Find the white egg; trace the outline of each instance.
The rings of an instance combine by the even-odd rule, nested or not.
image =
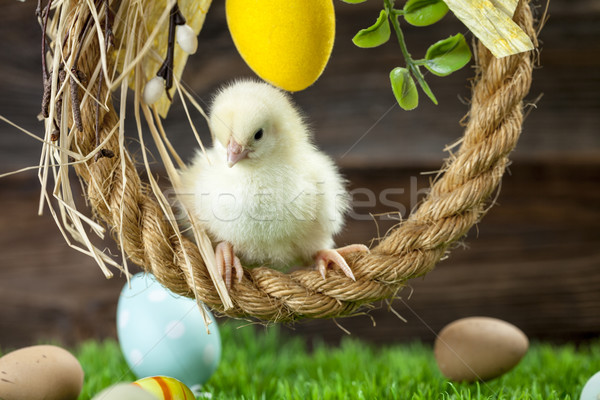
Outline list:
[[[121,349],[128,364],[138,378],[153,376],[169,376],[179,380],[192,389],[196,388],[206,382],[217,368],[221,354],[221,343],[217,324],[209,310],[205,309],[210,321],[208,334],[202,313],[195,300],[176,295],[160,285],[153,275],[140,273],[133,276],[130,281],[130,285],[125,285],[120,296],[117,311],[117,331]]]
[[[197,35],[189,25],[185,24],[186,25],[178,25],[176,31],[176,40],[179,45],[183,51],[189,54],[193,54],[197,51],[198,43]]]
[[[165,91],[165,83],[166,83],[165,79],[159,76],[156,76],[148,82],[144,88],[143,95],[143,99],[145,103],[151,105],[158,101],[162,95]]]
[[[600,400],[600,372],[595,373],[585,384],[580,397],[580,400]]]
[[[105,389],[92,398],[92,400],[125,400],[123,399],[132,400],[158,400],[158,398],[144,389],[130,383],[118,383]]]

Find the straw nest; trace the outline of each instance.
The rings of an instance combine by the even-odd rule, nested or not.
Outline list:
[[[517,143],[523,119],[523,99],[530,88],[533,59],[532,51],[498,59],[479,43],[475,51],[477,75],[472,86],[472,98],[460,147],[445,163],[428,196],[412,214],[393,229],[367,254],[354,254],[347,260],[356,278],[355,282],[341,274],[331,272],[325,281],[315,270],[301,270],[287,274],[265,267],[245,270],[243,280],[227,290],[215,268],[212,246],[205,233],[194,227],[194,241],[183,235],[167,198],[163,194],[149,166],[142,126],[146,125],[172,183],[177,184],[176,168],[186,168],[171,145],[160,123],[165,110],[146,105],[140,98],[146,81],[154,74],[164,55],[158,53],[172,1],[167,2],[164,12],[150,17],[143,12],[154,0],[110,1],[112,12],[106,13],[107,1],[57,1],[51,13],[40,12],[40,21],[48,37],[44,99],[46,130],[39,175],[45,200],[69,244],[94,258],[109,278],[111,265],[127,272],[129,260],[154,274],[162,284],[176,293],[196,298],[222,314],[277,322],[306,318],[328,318],[355,314],[361,305],[394,297],[407,280],[426,274],[467,231],[482,218],[509,162],[508,156]],[[143,164],[137,165],[125,146],[124,126],[126,97],[129,90],[134,92],[133,118],[136,122]],[[94,246],[95,236],[104,237],[105,225],[109,227],[122,252],[122,263]],[[92,217],[77,209],[70,184],[70,173],[73,169],[82,182]],[[521,1],[513,18],[536,44],[531,10],[527,1]],[[189,117],[188,103],[203,112],[194,99],[177,81],[182,67],[177,70],[172,94],[180,97]],[[201,26],[210,1],[205,0],[195,22]],[[185,63],[185,56],[175,53],[176,65]],[[115,92],[120,93],[119,110],[112,102]],[[136,166],[148,177],[142,180]]]

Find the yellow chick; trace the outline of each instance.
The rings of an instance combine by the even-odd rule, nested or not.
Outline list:
[[[349,209],[350,197],[344,186],[344,181],[332,160],[313,145],[310,133],[299,112],[285,93],[265,83],[247,80],[241,80],[224,87],[217,94],[210,109],[209,124],[215,145],[205,153],[199,151],[191,166],[180,174],[182,186],[178,189],[180,201],[217,244],[215,251],[218,268],[230,288],[233,269],[239,281],[243,274],[242,264],[251,267],[267,265],[284,271],[294,266],[315,265],[325,279],[327,267],[337,265],[349,278],[356,279],[342,255],[357,251],[369,251],[365,245],[352,245],[333,250],[333,237],[342,227],[345,212]]]

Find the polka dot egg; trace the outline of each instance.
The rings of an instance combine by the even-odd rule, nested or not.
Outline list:
[[[216,369],[221,357],[221,343],[218,329],[215,319],[208,309],[204,310],[210,321],[208,334],[202,313],[195,300],[176,295],[158,283],[153,275],[140,273],[133,276],[121,291],[117,311],[117,331],[121,349],[129,366],[138,378],[161,375],[176,378],[195,391],[209,379]]]

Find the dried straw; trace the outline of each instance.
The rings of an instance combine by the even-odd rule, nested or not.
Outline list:
[[[243,280],[227,292],[215,268],[212,247],[205,233],[194,228],[195,242],[184,236],[177,225],[169,203],[158,186],[148,162],[142,132],[142,118],[147,125],[171,181],[177,183],[175,164],[182,165],[166,137],[157,112],[141,102],[140,95],[148,75],[146,59],[156,57],[149,44],[164,24],[172,1],[165,3],[165,11],[154,26],[148,26],[144,10],[153,0],[112,2],[118,9],[113,27],[116,48],[105,52],[102,25],[105,11],[100,2],[64,0],[58,3],[47,33],[53,40],[52,86],[50,106],[41,158],[40,181],[45,189],[51,174],[55,184],[52,193],[58,205],[55,210],[46,189],[41,193],[71,246],[95,258],[108,278],[112,275],[107,265],[118,266],[110,257],[95,247],[88,236],[89,229],[102,238],[104,230],[97,220],[109,226],[125,258],[155,275],[161,283],[176,293],[198,299],[220,313],[237,317],[251,317],[274,322],[308,318],[328,318],[351,315],[363,304],[395,296],[408,280],[428,273],[447,252],[451,245],[461,239],[489,208],[489,199],[499,184],[521,131],[523,101],[531,82],[533,56],[530,52],[499,59],[494,58],[480,43],[476,48],[477,76],[473,85],[471,106],[461,148],[447,160],[441,175],[433,184],[429,195],[416,211],[398,225],[368,254],[351,255],[348,261],[357,279],[355,283],[341,274],[331,272],[325,281],[315,270],[301,270],[287,274],[265,267],[245,270]],[[143,183],[124,144],[125,98],[128,86],[135,91],[134,117],[137,125],[145,169],[149,178]],[[82,132],[74,127],[71,107],[57,105],[62,94],[62,104],[70,104],[71,79],[60,80],[57,71],[61,62],[69,72],[74,65],[73,57],[79,46],[83,46],[77,67],[89,79],[80,83]],[[76,208],[69,182],[70,166],[83,181],[94,219],[87,217]],[[536,35],[528,2],[524,0],[516,10],[514,18],[536,44]],[[51,143],[52,123],[60,112],[61,135],[57,146]],[[120,86],[120,111],[115,110],[109,94]],[[98,102],[101,146],[95,147],[96,107]],[[83,23],[91,12],[94,26],[80,39]],[[114,157],[94,159],[102,147],[114,151]],[[182,100],[191,98],[176,84]],[[101,80],[100,97],[95,98]]]

